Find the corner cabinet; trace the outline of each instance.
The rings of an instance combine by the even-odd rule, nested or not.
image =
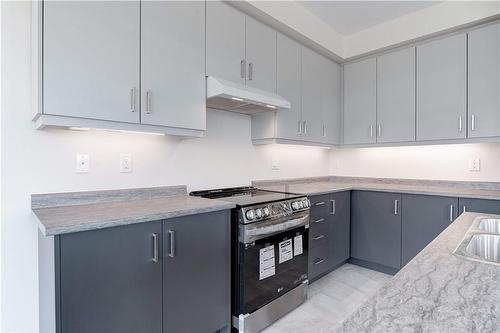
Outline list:
[[[201,136],[205,129],[205,3],[201,1],[185,2],[97,2],[45,1],[33,5],[37,11],[35,23],[39,30],[37,34],[38,39],[35,48],[38,69],[37,76],[38,109],[34,119],[38,128],[49,126],[68,128],[75,127],[152,132],[185,136]]]
[[[283,143],[291,143],[313,145],[334,145],[339,143],[341,107],[340,103],[341,87],[341,70],[340,66],[319,54],[302,46],[290,38],[278,33],[277,38],[277,94],[291,101],[291,109],[289,110],[263,112],[252,115],[252,139],[254,144],[263,144],[272,142]]]
[[[55,237],[56,299],[56,332],[107,332],[111,333],[138,332],[213,332],[230,326],[230,254],[229,210],[182,217],[162,221],[149,222],[90,231],[59,235]],[[192,320],[195,313],[196,320]]]

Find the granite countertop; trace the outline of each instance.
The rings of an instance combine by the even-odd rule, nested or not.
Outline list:
[[[32,204],[32,211],[39,223],[39,227],[43,235],[48,236],[131,224],[166,219],[176,217],[229,209],[234,208],[234,204],[224,201],[188,196],[184,187],[184,191],[164,191],[160,194],[152,194],[146,189],[120,190],[118,197],[115,190],[112,195],[102,194],[110,191],[103,191],[48,195],[43,195],[43,203],[39,200]],[[71,200],[71,204],[66,203]]]
[[[464,213],[378,291],[376,295],[360,308],[339,327],[333,331],[338,332],[495,332],[500,332],[500,265],[488,264],[467,259],[453,253],[476,218],[482,216],[494,216],[485,214],[471,213]]]
[[[277,191],[281,191],[311,195],[316,195],[353,190],[362,190],[386,192],[393,192],[415,194],[435,195],[461,197],[484,199],[493,199],[500,200],[500,190],[492,189],[479,189],[458,187],[444,186],[420,185],[407,184],[375,183],[351,182],[319,181],[313,182],[301,183],[271,184],[259,183],[255,184],[260,188]]]

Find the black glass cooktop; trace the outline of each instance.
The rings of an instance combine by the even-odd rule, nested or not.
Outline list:
[[[295,198],[304,197],[304,195],[291,193],[279,192],[264,190],[252,187],[237,187],[233,188],[229,188],[209,190],[191,192],[190,195],[213,199],[218,199],[231,202],[241,207],[271,202],[286,200]]]

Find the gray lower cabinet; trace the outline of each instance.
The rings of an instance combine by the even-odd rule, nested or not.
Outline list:
[[[459,215],[463,212],[475,212],[489,214],[500,214],[500,200],[481,199],[471,198],[459,198]]]
[[[375,130],[376,118],[376,97],[377,92],[376,81],[376,59],[373,58],[350,64],[344,65],[344,144],[364,144],[376,142]]]
[[[401,259],[401,199],[402,195],[398,193],[375,192],[369,191],[353,191],[351,197],[351,257],[354,258],[353,262],[386,272],[393,273],[400,269]]]
[[[417,132],[416,137],[417,141],[449,139],[460,139],[466,137],[466,91],[467,87],[466,40],[466,34],[461,34],[436,40],[417,46],[417,103],[416,124]]]
[[[136,332],[213,332],[230,325],[230,259],[229,210],[175,218],[163,221],[149,222],[90,231],[59,235],[55,237],[56,289],[56,329],[58,333],[66,332],[79,333],[107,332],[111,333]]]
[[[315,196],[310,198],[311,202],[311,215],[309,235],[309,280],[314,280],[337,267],[348,259],[350,250],[349,242],[350,222],[350,192],[335,193]]]
[[[458,215],[458,199],[455,197],[403,194],[402,201],[402,233],[401,266],[404,266],[434,239],[445,229],[449,226]]]
[[[493,24],[485,27],[470,31],[468,34],[468,108],[469,115],[468,128],[468,137],[483,137],[500,136],[500,56],[500,24]]]
[[[162,332],[162,263],[153,261],[154,255],[154,236],[158,242],[161,236],[162,225],[161,221],[97,230],[55,236],[56,246],[56,328],[58,333],[123,332]]]
[[[163,228],[163,241],[164,267],[163,284],[164,306],[164,332],[213,332],[230,324],[230,280],[229,263],[231,250],[229,241],[230,237],[229,212],[224,211],[200,215],[182,217],[164,221]]]

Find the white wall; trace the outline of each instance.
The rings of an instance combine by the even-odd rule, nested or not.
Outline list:
[[[291,177],[329,174],[329,149],[288,146],[268,146],[254,147],[250,141],[250,118],[246,116],[217,111],[209,111],[207,136],[202,139],[181,141],[171,137],[117,133],[98,131],[83,132],[58,130],[38,131],[33,128],[30,95],[31,80],[30,65],[30,2],[2,2],[2,103],[1,107],[2,201],[1,221],[2,275],[2,308],[3,321],[0,332],[36,332],[38,327],[37,227],[30,211],[30,194],[37,193],[155,186],[164,185],[187,184],[191,190],[221,186],[248,185],[252,179]],[[89,153],[91,162],[89,174],[74,173],[76,153]],[[119,174],[119,157],[120,153],[131,153],[133,160],[133,172],[129,174]],[[278,166],[280,171],[271,171],[272,164]]]
[[[395,147],[348,149],[338,149],[332,150],[331,159],[331,174],[342,176],[380,177],[389,178],[432,179],[474,181],[489,181],[500,182],[500,143],[483,143],[481,144],[441,145],[431,146]],[[474,157],[480,158],[481,164],[481,172],[469,172],[469,160]]]

